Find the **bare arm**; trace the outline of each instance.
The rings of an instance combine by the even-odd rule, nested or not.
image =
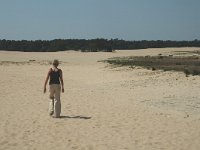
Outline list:
[[[46,93],[46,86],[50,76],[50,71],[51,71],[50,69],[45,80],[44,87],[44,93]]]
[[[62,88],[62,92],[64,92],[64,88],[63,75],[62,70],[60,70],[60,79]]]

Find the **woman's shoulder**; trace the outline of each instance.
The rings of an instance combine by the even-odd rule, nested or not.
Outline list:
[[[53,72],[57,72],[58,70],[59,73],[63,71],[59,68],[58,68],[55,70],[54,68],[50,68],[49,71],[49,73]]]
[[[49,69],[48,73],[50,74],[53,70],[54,69],[50,68]]]

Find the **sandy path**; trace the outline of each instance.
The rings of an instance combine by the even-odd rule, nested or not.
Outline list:
[[[200,149],[200,96],[199,92],[200,86],[200,77],[192,77],[186,78],[184,74],[180,73],[158,71],[154,72],[143,69],[116,68],[106,67],[106,64],[97,61],[111,57],[133,55],[144,55],[164,53],[168,53],[175,49],[156,49],[152,52],[150,50],[130,51],[119,51],[116,53],[91,53],[69,52],[41,53],[0,52],[0,57],[1,61],[27,61],[34,58],[36,62],[20,64],[13,64],[7,63],[0,65],[1,81],[0,94],[2,98],[0,112],[1,116],[0,127],[0,149],[19,150],[17,149],[28,150],[41,150],[45,149],[52,150],[76,150],[120,150],[124,149],[151,150],[159,149],[174,150],[196,150]],[[64,63],[60,66],[64,71],[65,92],[62,96],[62,119],[54,119],[48,116],[48,94],[42,94],[43,82],[49,67],[48,65],[42,65],[37,62],[44,60],[50,60],[54,58],[59,58]],[[181,48],[180,50],[189,50]]]

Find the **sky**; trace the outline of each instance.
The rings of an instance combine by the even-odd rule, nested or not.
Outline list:
[[[200,39],[200,0],[0,0],[0,39],[19,40],[41,40],[64,39],[93,39],[98,38],[115,39],[115,38],[127,40],[189,40]]]

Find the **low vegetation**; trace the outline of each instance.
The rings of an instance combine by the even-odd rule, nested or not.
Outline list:
[[[105,61],[111,64],[119,66],[130,66],[130,68],[134,68],[134,66],[138,66],[150,69],[153,71],[157,70],[172,71],[180,71],[185,73],[187,75],[185,76],[192,75],[200,75],[200,57],[198,56],[177,57],[171,56],[167,56],[157,55],[159,56],[154,56],[136,57],[120,57],[112,58]]]

